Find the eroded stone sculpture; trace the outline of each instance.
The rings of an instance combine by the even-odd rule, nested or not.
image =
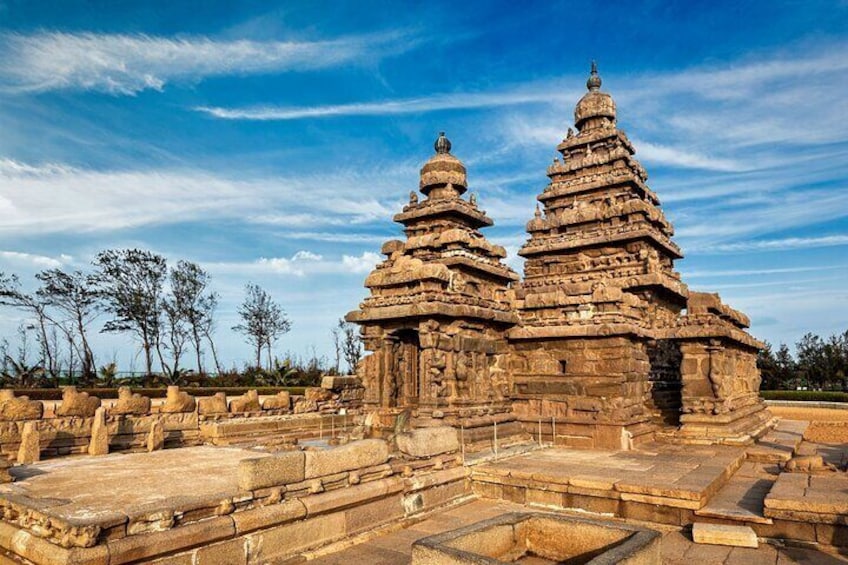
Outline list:
[[[63,416],[92,417],[101,404],[101,400],[84,392],[78,392],[75,386],[68,386],[63,389],[62,402],[56,409],[56,416]]]
[[[183,391],[180,391],[178,386],[168,386],[166,395],[166,399],[160,410],[163,413],[178,413],[191,412],[195,410],[196,406],[195,398]]]

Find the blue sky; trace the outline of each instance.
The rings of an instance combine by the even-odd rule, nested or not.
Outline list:
[[[757,338],[793,343],[807,331],[826,335],[848,328],[848,2],[427,2],[423,3],[373,2],[49,2],[0,0],[0,269],[25,278],[46,267],[85,268],[95,253],[109,247],[142,246],[170,258],[195,260],[208,269],[222,298],[217,339],[226,365],[250,359],[250,349],[230,330],[247,281],[265,286],[291,315],[293,326],[279,350],[329,352],[329,327],[366,295],[362,283],[384,241],[402,234],[391,218],[417,186],[419,166],[430,156],[437,131],[446,130],[457,156],[468,165],[471,189],[497,225],[485,233],[508,249],[513,266],[538,194],[546,185],[545,169],[572,119],[573,106],[583,92],[590,59],[597,59],[604,85],[617,101],[620,127],[632,138],[687,257],[676,265],[692,289],[719,291],[726,302],[750,314]],[[114,336],[97,337],[100,362],[115,354],[125,366],[135,353],[131,341]],[[15,311],[0,311],[0,332],[10,336],[18,322]]]

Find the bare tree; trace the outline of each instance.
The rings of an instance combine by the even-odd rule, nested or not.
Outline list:
[[[125,249],[121,250],[107,250],[98,254],[94,262],[98,269],[97,278],[99,289],[105,301],[105,308],[114,317],[104,325],[103,332],[132,332],[140,340],[145,357],[145,365],[148,376],[153,372],[153,352],[156,348],[162,362],[161,350],[159,349],[161,334],[161,299],[167,272],[166,258],[149,251],[136,249]]]
[[[95,363],[94,356],[87,337],[87,328],[99,312],[99,298],[93,277],[77,271],[67,273],[59,269],[52,269],[40,272],[35,277],[42,283],[36,294],[43,302],[64,314],[73,329],[65,332],[70,344],[76,349],[81,362],[81,369],[84,378],[89,379],[95,375]],[[79,337],[80,347],[76,346],[72,333]],[[68,361],[73,366],[73,354]]]
[[[176,268],[172,269],[170,273],[170,282],[173,305],[178,311],[185,322],[195,351],[197,372],[203,374],[202,353],[202,345],[204,338],[209,342],[217,368],[217,357],[211,335],[214,324],[214,316],[218,301],[218,295],[214,292],[208,291],[210,275],[198,265],[187,261],[179,261]]]
[[[243,333],[247,342],[255,348],[256,367],[261,369],[261,356],[263,348],[267,348],[268,360],[268,370],[271,370],[271,351],[273,341],[290,330],[291,323],[283,310],[264,289],[254,284],[247,284],[246,289],[246,296],[238,311],[242,323],[234,326],[233,330]]]
[[[57,377],[56,353],[51,346],[49,331],[51,326],[58,325],[48,314],[46,306],[37,295],[27,294],[20,289],[20,281],[16,275],[7,276],[0,272],[0,305],[4,305],[19,309],[30,314],[34,317],[33,329],[37,330],[39,343],[42,353],[42,362],[47,370],[52,376]]]
[[[362,345],[358,326],[354,324],[340,320],[340,327],[342,328],[343,336],[342,347],[344,356],[348,369],[348,374],[353,374],[356,370],[356,366],[362,355]]]
[[[331,336],[333,341],[335,365],[334,366],[334,370],[336,374],[340,374],[340,365],[342,353],[342,335],[345,322],[343,319],[339,319],[336,325],[331,330]]]

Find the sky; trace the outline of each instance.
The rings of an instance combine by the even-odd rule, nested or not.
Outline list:
[[[468,166],[470,189],[496,224],[484,234],[508,249],[510,265],[522,269],[518,251],[557,145],[573,122],[573,107],[583,93],[591,59],[597,60],[604,87],[617,101],[619,126],[631,138],[686,257],[675,264],[692,290],[717,291],[728,304],[751,315],[753,335],[770,342],[794,344],[806,331],[825,335],[848,330],[848,8],[847,1],[619,2],[299,2],[239,1],[99,2],[0,0],[0,271],[18,274],[30,289],[39,269],[87,270],[95,253],[108,248],[142,247],[176,260],[191,259],[209,271],[221,300],[216,341],[225,366],[250,360],[251,348],[232,330],[247,282],[263,285],[286,310],[294,326],[277,347],[279,353],[331,355],[330,328],[365,297],[364,277],[379,259],[380,243],[403,235],[391,219],[417,187],[419,167],[430,157],[437,132],[446,130],[455,154]],[[114,356],[124,368],[142,368],[135,344],[126,336],[96,335],[95,347],[100,365]],[[0,333],[12,339],[21,314],[6,308],[0,311]]]

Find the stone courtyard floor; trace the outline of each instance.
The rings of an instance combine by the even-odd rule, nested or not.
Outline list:
[[[475,500],[466,504],[458,505],[403,528],[397,526],[366,534],[354,539],[328,546],[318,551],[305,554],[289,563],[307,562],[311,565],[406,565],[410,562],[413,542],[418,539],[461,527],[509,512],[526,511],[528,507],[503,501]],[[667,565],[700,565],[705,564],[742,565],[776,565],[793,564],[826,565],[848,563],[848,556],[833,555],[810,549],[794,547],[779,547],[763,543],[756,549],[696,544],[692,542],[690,533],[686,530],[652,524],[638,524],[663,532],[662,553],[663,563]],[[588,513],[561,513],[589,517]]]

